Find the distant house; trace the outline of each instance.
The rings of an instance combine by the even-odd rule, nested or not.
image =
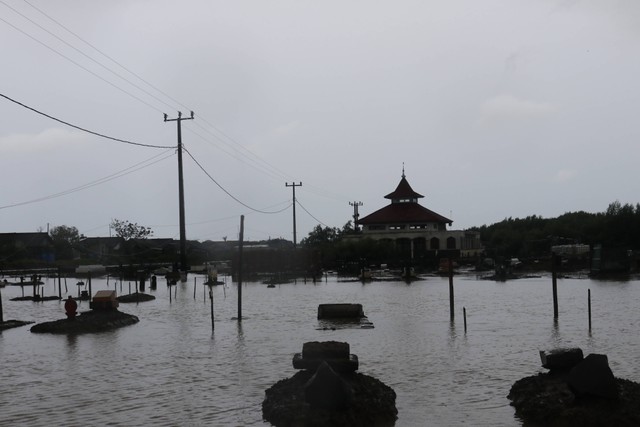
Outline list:
[[[80,258],[95,261],[102,264],[108,264],[112,263],[114,259],[122,254],[124,241],[123,237],[90,237],[80,240],[74,247],[75,258]]]
[[[0,262],[9,263],[24,261],[51,262],[55,262],[55,254],[53,242],[48,233],[44,232],[35,232],[33,233],[0,233]]]
[[[377,240],[390,240],[409,254],[411,259],[423,256],[438,256],[438,252],[454,253],[458,256],[467,257],[479,255],[482,251],[479,233],[460,230],[447,230],[447,226],[451,226],[453,221],[419,204],[418,200],[424,196],[414,191],[408,182],[403,170],[402,178],[395,190],[383,197],[390,200],[390,204],[358,220],[357,225],[362,227],[361,237]]]

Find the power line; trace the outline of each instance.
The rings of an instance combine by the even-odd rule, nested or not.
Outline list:
[[[8,25],[50,50],[82,69],[98,78],[106,83],[144,104],[162,114],[162,110],[157,108],[133,94],[120,87],[94,72],[85,67],[74,60],[65,55],[41,41],[24,31],[2,18],[0,20],[4,22]]]
[[[183,147],[183,149],[192,159],[196,164],[207,176],[213,182],[224,192],[230,197],[237,202],[243,206],[255,212],[265,214],[275,214],[283,212],[291,206],[291,204],[284,208],[280,210],[276,211],[265,211],[258,209],[252,207],[244,203],[234,196],[228,191],[211,176],[204,168],[193,156],[187,149]]]
[[[128,83],[169,108],[174,108],[174,106],[167,103],[162,100],[138,85],[132,82],[121,75],[90,56],[81,50],[72,45],[57,35],[42,26],[27,16],[5,3],[4,1],[0,0],[0,3],[4,4],[8,8],[14,11],[14,12],[38,27],[77,52],[88,59],[114,75]],[[34,6],[27,2],[31,6],[38,10]],[[54,22],[58,22],[54,20]]]
[[[43,15],[52,21],[79,40],[87,45],[103,56],[108,59],[133,76],[175,103],[189,110],[191,109],[186,106],[146,80],[142,77],[122,64],[118,61],[87,41],[64,25],[37,7],[26,0],[22,0]],[[164,104],[169,105],[162,101],[158,100]]]
[[[213,144],[227,154],[265,174],[275,179],[279,177],[290,178],[287,174],[246,148],[205,118],[201,117],[201,120],[217,132],[217,134],[196,122],[196,125],[238,154],[236,155]],[[27,4],[70,34],[139,80],[171,101],[188,109],[185,105],[126,67],[119,62],[96,47],[39,8],[28,1],[22,0]],[[1,3],[38,27],[87,58],[157,101],[167,106],[172,106],[139,85],[133,82],[64,40],[20,12],[0,0]],[[81,68],[156,111],[161,111],[149,103],[95,73],[5,20],[1,18],[7,24]],[[344,201],[345,196],[338,196],[312,184],[307,184],[310,192],[323,197]],[[205,141],[211,143],[205,137],[189,129]]]
[[[52,199],[64,196],[102,184],[140,170],[153,165],[174,155],[173,153],[172,153],[159,159],[156,158],[168,153],[164,152],[144,161],[138,163],[120,171],[102,178],[90,182],[77,187],[60,192],[26,201],[3,206],[0,206],[0,210],[35,203]],[[150,163],[147,163],[154,159],[158,159]]]
[[[28,106],[1,93],[0,92],[0,96],[16,104],[43,116],[68,126],[100,137],[118,142],[124,143],[132,145],[145,147],[150,148],[162,148],[160,149],[176,148],[172,146],[165,146],[146,144],[121,139],[109,136],[96,132],[92,131],[70,123],[62,120],[40,111],[32,107]]]
[[[328,226],[314,216],[298,201],[300,200],[296,200],[296,203],[312,218],[320,224],[326,227],[328,227]]]
[[[107,54],[90,43],[42,10],[26,0],[22,0],[28,5],[72,35],[76,38],[138,79],[173,102],[187,108],[187,106],[160,89],[129,69]],[[172,106],[157,97],[124,77],[70,44],[21,13],[0,0],[5,5],[51,35],[64,43],[81,54],[130,84],[168,107],[173,108]],[[202,118],[202,120],[226,139],[232,142],[244,151],[243,155],[247,158],[257,163],[262,163],[272,170],[280,174],[280,176],[286,177],[287,175],[248,149],[237,142],[227,134],[206,119]],[[241,151],[227,143],[224,139],[197,123],[196,125],[213,136],[221,142],[239,153]],[[224,152],[240,160],[239,158],[226,151]],[[263,172],[269,172],[263,169]]]

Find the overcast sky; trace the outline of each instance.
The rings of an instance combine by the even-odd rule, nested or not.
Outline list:
[[[553,217],[572,211],[603,212],[612,201],[640,203],[640,107],[640,3],[636,0],[301,1],[121,0],[102,1],[0,0],[1,94],[71,124],[141,146],[106,139],[69,127],[0,97],[0,172],[3,182],[0,198],[0,232],[29,232],[61,225],[75,226],[86,236],[108,236],[110,220],[117,218],[152,227],[155,236],[179,238],[176,122],[163,122],[163,112],[171,118],[194,111],[196,120],[183,122],[187,239],[207,240],[236,239],[243,213],[245,217],[245,239],[293,238],[292,183],[296,182],[298,242],[318,224],[341,228],[354,214],[349,202],[362,202],[363,217],[389,203],[382,197],[396,188],[403,169],[414,190],[426,196],[420,204],[453,220],[455,230],[531,215]]]

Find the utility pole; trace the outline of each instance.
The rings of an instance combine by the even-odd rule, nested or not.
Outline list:
[[[353,202],[349,202],[349,205],[354,207],[354,216],[353,214],[354,222],[354,231],[358,231],[358,227],[357,222],[359,217],[358,208],[358,207],[363,205],[363,203],[359,201],[355,201]]]
[[[298,187],[302,186],[302,182],[301,182],[297,184],[294,182],[291,184],[285,183],[286,188],[287,187],[292,187],[293,191],[293,238],[294,250],[297,246],[296,233],[296,203],[295,188]]]
[[[167,114],[164,114],[164,122],[173,121],[177,121],[177,134],[178,144],[177,148],[178,154],[178,168],[179,202],[180,239],[180,270],[185,273],[188,269],[186,255],[186,235],[185,218],[184,195],[183,175],[182,154],[181,123],[184,120],[194,120],[194,113],[192,110],[190,117],[182,117],[182,113],[178,111],[178,117],[174,119],[168,119]]]

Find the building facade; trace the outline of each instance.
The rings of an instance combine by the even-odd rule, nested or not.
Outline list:
[[[474,257],[480,255],[482,251],[479,233],[470,231],[458,230],[448,230],[446,226],[451,226],[453,221],[419,204],[419,199],[425,197],[414,191],[408,182],[403,171],[400,182],[395,190],[383,197],[390,200],[390,204],[358,220],[357,224],[361,229],[360,237],[378,240],[390,240],[413,259],[443,255],[462,257]]]

